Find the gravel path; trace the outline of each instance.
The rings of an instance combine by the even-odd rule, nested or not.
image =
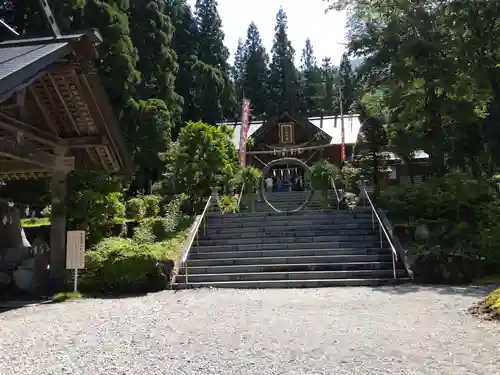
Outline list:
[[[275,374],[292,375],[427,374],[446,375],[500,374],[500,324],[480,321],[468,315],[465,310],[487,291],[475,288],[434,288],[411,286],[401,286],[393,288],[345,288],[290,290],[205,290],[174,292],[168,291],[137,298],[81,301],[19,309],[0,314],[0,375],[46,374],[99,375],[213,374],[262,375]]]

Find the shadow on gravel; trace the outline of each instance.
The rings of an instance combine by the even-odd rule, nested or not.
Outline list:
[[[52,302],[48,299],[39,299],[35,300],[16,300],[0,301],[0,314],[19,309],[26,307],[35,306],[43,304],[51,303]]]
[[[479,298],[484,297],[497,287],[493,285],[473,286],[475,285],[465,286],[430,285],[426,285],[406,284],[404,285],[399,285],[391,287],[386,287],[372,288],[372,290],[385,293],[397,294],[400,295],[425,291],[434,291],[440,294],[449,295],[459,295]]]

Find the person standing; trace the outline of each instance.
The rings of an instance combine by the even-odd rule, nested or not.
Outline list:
[[[268,176],[265,181],[266,183],[266,190],[267,192],[271,192],[273,190],[273,186],[274,182],[272,177],[270,176]]]

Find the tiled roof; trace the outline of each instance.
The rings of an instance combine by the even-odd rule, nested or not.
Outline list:
[[[341,116],[329,116],[324,118],[316,117],[308,118],[308,120],[318,128],[324,131],[333,138],[329,144],[334,144],[341,145]],[[356,143],[361,126],[358,115],[343,115],[344,125],[345,145],[354,145]],[[226,124],[234,127],[233,140],[234,145],[239,149],[239,145],[241,126],[240,122],[235,124]],[[261,120],[257,122],[252,122],[247,136],[250,136],[264,124]]]
[[[92,29],[84,33],[72,34],[59,37],[23,38],[5,41],[0,43],[0,102],[10,95],[11,91],[28,82],[41,73],[50,65],[71,52],[73,49],[72,43],[86,37],[90,37],[93,41],[99,40],[100,35]]]
[[[51,64],[59,59],[71,51],[68,42],[63,43],[56,43],[45,45],[36,45],[13,47],[7,47],[3,48],[0,44],[0,99],[14,89],[21,85],[26,81],[34,77],[45,69]]]

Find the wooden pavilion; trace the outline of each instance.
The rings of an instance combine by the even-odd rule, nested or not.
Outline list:
[[[0,181],[49,178],[52,182],[52,203],[50,264],[52,276],[59,278],[64,274],[66,246],[66,186],[67,174],[74,169],[103,169],[110,173],[130,172],[131,164],[125,145],[125,141],[119,128],[106,94],[100,82],[94,61],[97,57],[96,45],[103,40],[96,30],[76,34],[41,38],[12,40],[0,43]]]

